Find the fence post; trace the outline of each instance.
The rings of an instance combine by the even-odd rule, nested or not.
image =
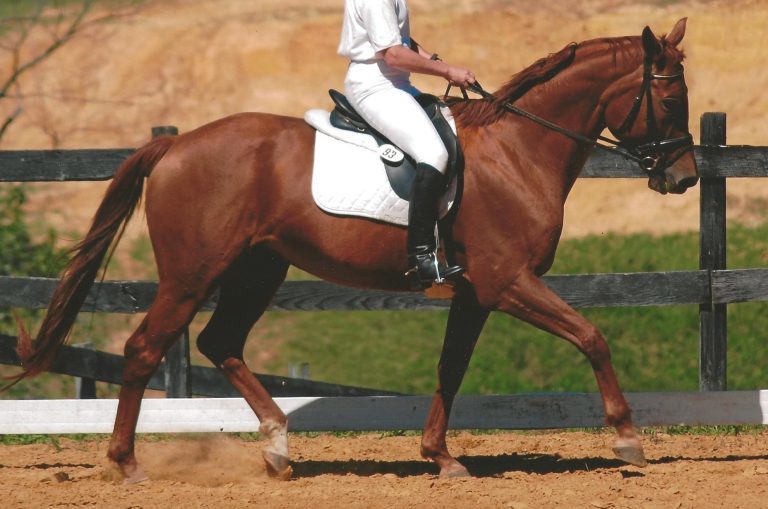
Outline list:
[[[181,335],[172,345],[167,352],[165,358],[165,379],[166,397],[171,398],[183,398],[192,396],[191,389],[191,375],[190,371],[191,367],[190,357],[189,334],[188,328],[185,328]],[[178,135],[178,129],[174,126],[158,126],[151,128],[152,138],[165,135]]]
[[[288,377],[290,378],[306,380],[310,380],[310,367],[308,362],[302,362],[298,364],[293,363],[289,363],[288,370],[289,372]]]
[[[166,135],[170,135],[173,136],[178,135],[178,128],[175,126],[156,126],[151,128],[151,134],[153,138]]]
[[[186,327],[179,338],[175,341],[166,354],[165,361],[165,386],[167,398],[188,398],[192,396],[191,387],[189,332]]]
[[[700,269],[710,271],[710,300],[712,296],[712,280],[711,271],[726,268],[726,179],[722,177],[700,179]],[[699,391],[723,391],[727,389],[727,306],[723,304],[715,304],[711,302],[700,305]],[[704,113],[701,119],[701,145],[726,145],[726,113]]]
[[[97,399],[95,381],[93,378],[75,377],[75,399]],[[92,342],[83,342],[85,343],[74,344],[71,346],[90,350],[94,349]]]

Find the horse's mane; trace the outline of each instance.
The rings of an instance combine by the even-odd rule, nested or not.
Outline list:
[[[530,66],[514,75],[499,91],[494,94],[496,100],[465,100],[458,98],[448,98],[447,101],[457,122],[465,126],[476,125],[486,125],[497,121],[504,113],[503,103],[515,101],[536,85],[548,81],[568,66],[573,61],[578,44],[570,43],[561,50],[538,60]]]
[[[447,98],[447,102],[457,122],[464,126],[478,126],[491,124],[499,120],[505,114],[504,103],[508,102],[512,103],[521,97],[536,85],[549,81],[572,63],[578,48],[598,44],[606,44],[612,49],[615,60],[621,55],[625,58],[641,58],[641,55],[634,54],[629,50],[639,42],[640,37],[621,37],[596,39],[580,43],[570,43],[559,51],[538,60],[528,67],[516,74],[494,94],[495,99],[466,100],[461,98]],[[676,62],[681,62],[685,56],[682,50],[668,44],[665,34],[660,40],[662,48],[662,60],[658,63],[662,66],[666,65],[665,60],[670,59]]]

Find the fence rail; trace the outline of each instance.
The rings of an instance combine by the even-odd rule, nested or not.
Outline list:
[[[120,385],[122,381],[123,356],[72,346],[64,345],[49,371],[55,373]],[[324,397],[390,396],[403,395],[397,392],[327,383],[301,379],[261,374],[255,374],[259,380],[270,393],[278,397],[292,397],[301,396]],[[239,397],[238,393],[219,370],[211,367],[190,366],[190,394],[211,397]],[[0,334],[0,364],[21,365],[15,350],[17,338]],[[166,391],[168,387],[165,365],[161,366],[148,383],[148,389]]]
[[[701,120],[702,145],[696,146],[694,151],[700,172],[700,270],[641,273],[561,275],[546,276],[543,281],[574,307],[660,306],[685,304],[698,305],[700,312],[700,390],[726,390],[727,304],[768,300],[768,268],[727,270],[726,265],[726,182],[728,178],[768,176],[768,147],[726,146],[726,118],[724,113],[706,113]],[[0,151],[0,182],[93,181],[110,179],[120,162],[132,153],[133,149],[87,149],[83,150],[26,151]],[[319,281],[288,281],[280,288],[271,306],[275,310],[298,311],[351,310],[437,310],[448,308],[448,301],[431,300],[419,294],[350,289]],[[151,281],[106,281],[94,285],[83,308],[86,312],[137,313],[146,311],[156,293],[156,283]],[[24,277],[0,277],[0,307],[45,308],[56,283],[55,279]],[[645,178],[645,173],[619,155],[596,151],[589,159],[581,176],[587,178]],[[173,362],[182,368],[177,395],[201,394],[224,395],[224,389],[205,392],[201,385],[211,383],[200,367],[185,367],[189,353],[182,348]],[[120,362],[99,352],[65,350],[63,355],[101,360],[89,362],[118,369]],[[14,363],[9,337],[0,338],[0,362]],[[93,369],[87,373],[111,383],[119,382],[119,375]],[[156,377],[152,383],[155,388],[168,387],[169,381]],[[285,384],[287,379],[262,377],[265,383]],[[203,309],[212,309],[216,302],[215,294]],[[59,369],[72,373],[65,363]]]
[[[111,179],[116,168],[123,160],[133,153],[135,149],[120,148],[114,149],[45,150],[0,151],[0,182],[102,181]],[[717,142],[695,147],[695,154],[701,177],[705,179],[718,178],[761,177],[768,176],[768,151],[765,147],[745,146],[727,146],[723,143]],[[580,176],[584,178],[646,178],[647,174],[618,154],[595,151],[588,160]]]
[[[604,425],[604,411],[599,394],[572,393],[568,394],[527,394],[484,396],[458,396],[452,411],[450,429],[540,429],[597,427]],[[289,431],[357,431],[422,430],[431,401],[428,396],[411,396],[389,397],[374,397],[278,398],[274,400],[288,417]],[[768,424],[768,391],[750,391],[659,393],[630,393],[626,395],[633,412],[633,422],[639,426],[690,425],[753,425]],[[242,398],[197,399],[146,399],[143,403],[137,426],[138,433],[205,432],[254,432],[259,430],[259,421]],[[40,433],[110,433],[113,427],[118,400],[41,400],[0,401],[0,432],[9,434]]]
[[[657,306],[692,304],[723,304],[768,300],[768,269],[751,269],[589,274],[543,276],[543,281],[574,308]],[[431,299],[416,293],[352,289],[321,281],[287,281],[278,290],[269,309],[283,311],[372,311],[395,310],[435,310],[448,309],[451,301]],[[132,314],[146,312],[153,301],[157,290],[157,283],[153,281],[115,281],[95,282],[85,301],[82,311]],[[19,307],[31,309],[46,309],[58,279],[0,276],[0,307]],[[214,310],[219,296],[214,294],[201,308],[207,311]]]

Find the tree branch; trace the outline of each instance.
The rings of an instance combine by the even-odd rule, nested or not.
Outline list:
[[[7,94],[8,90],[16,83],[21,75],[47,58],[68,41],[76,34],[83,23],[85,17],[92,7],[94,0],[85,0],[82,7],[64,33],[61,37],[56,37],[52,43],[39,54],[23,64],[19,64],[16,58],[13,72],[2,86],[0,86],[0,99],[4,98]],[[21,41],[17,41],[16,49],[20,48],[20,43],[26,39],[28,33],[23,33]]]
[[[50,57],[60,48],[88,27],[133,14],[138,8],[121,8],[114,11],[108,9],[98,13],[91,13],[96,0],[79,0],[79,6],[75,8],[60,7],[50,8],[48,7],[61,5],[57,0],[36,0],[34,9],[22,15],[0,20],[0,29],[4,39],[0,43],[0,51],[9,52],[8,65],[5,81],[0,81],[0,103],[15,99],[19,105],[13,113],[4,120],[0,126],[0,141],[11,124],[23,113],[25,95],[21,90],[21,76]],[[23,54],[23,49],[29,45],[31,35],[45,32],[50,40],[46,47],[30,57]]]
[[[23,108],[19,105],[12,114],[8,116],[0,128],[0,140],[8,128],[16,119],[22,112]]]

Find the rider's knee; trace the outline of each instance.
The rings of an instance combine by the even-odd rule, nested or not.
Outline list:
[[[441,173],[445,173],[447,169],[448,159],[449,158],[447,150],[441,142],[440,144],[435,144],[425,145],[420,152],[419,157],[416,158],[418,163],[423,163],[428,164],[436,169]]]

